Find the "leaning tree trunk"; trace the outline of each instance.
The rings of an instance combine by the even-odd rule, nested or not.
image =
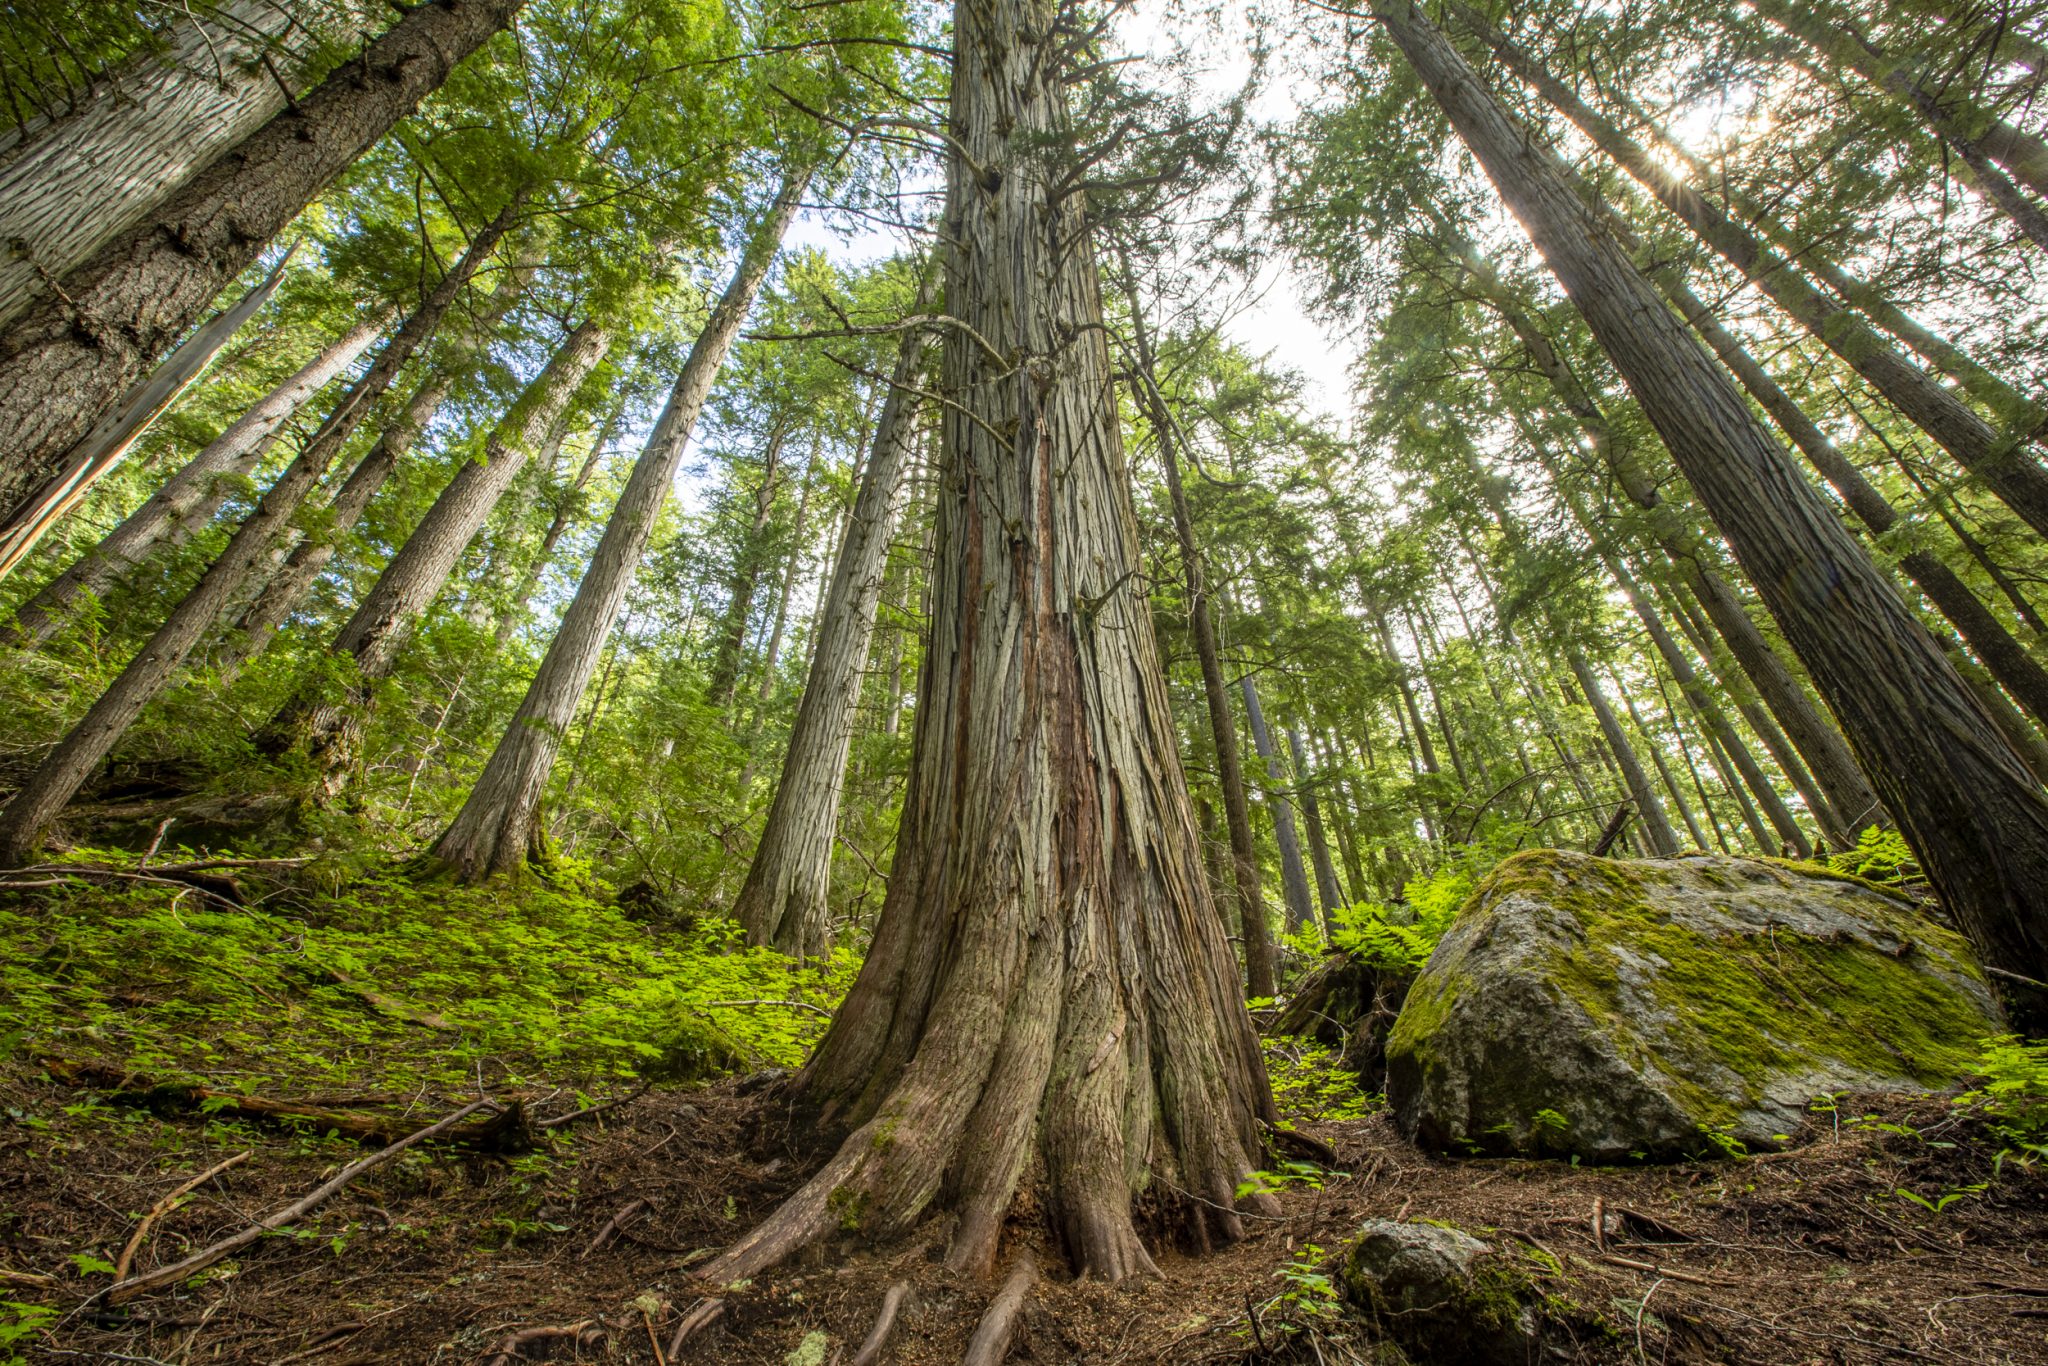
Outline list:
[[[389,675],[414,623],[439,593],[463,553],[536,449],[560,422],[579,388],[603,359],[612,338],[605,327],[588,320],[573,331],[486,440],[482,460],[464,462],[328,648],[328,655],[354,665],[346,699],[322,699],[317,684],[299,691],[258,735],[259,748],[275,756],[304,743],[329,798],[341,789],[358,765],[364,719],[377,682]]]
[[[272,447],[285,423],[300,407],[355,362],[391,321],[389,311],[379,311],[342,336],[233,422],[92,549],[18,609],[7,642],[23,647],[40,646],[56,634],[82,593],[101,595],[122,575],[162,543],[179,544],[212,519],[226,499],[233,480],[252,476]]]
[[[1141,374],[1137,376],[1140,403],[1159,448],[1188,595],[1188,614],[1203,682],[1205,705],[1217,760],[1218,782],[1225,810],[1248,993],[1253,998],[1272,998],[1277,990],[1272,935],[1266,918],[1239,741],[1229,706],[1207,573],[1181,477],[1176,427],[1157,384],[1149,330],[1137,292],[1135,275],[1124,261],[1123,288],[1131,303],[1132,330]]]
[[[857,1126],[827,1165],[767,1220],[703,1269],[713,1284],[748,1276],[834,1229],[891,1237],[941,1205],[957,1215],[948,1256],[956,1269],[990,1271],[1012,1202],[1029,1172],[1037,1209],[1081,1274],[1108,1281],[1152,1269],[1133,1208],[1140,1197],[1200,1243],[1243,1235],[1235,1188],[1258,1158],[1272,1104],[1227,944],[1209,897],[1145,595],[1098,282],[1069,128],[1062,38],[1049,0],[996,0],[955,10],[946,303],[944,454],[930,644],[918,693],[915,755],[887,900],[860,977],[794,1089],[830,1121]]]
[[[459,340],[448,346],[398,415],[386,426],[325,505],[319,533],[276,549],[269,574],[260,567],[250,575],[262,583],[218,650],[215,666],[230,676],[265,649],[293,612],[303,603],[345,539],[365,515],[371,503],[436,416],[463,373],[486,353],[498,324],[524,294],[538,266],[538,255],[530,250],[514,268],[506,272],[482,307],[463,313]],[[498,239],[518,221],[530,191],[522,187],[484,231]]]
[[[1441,34],[1405,0],[1375,0],[1374,10],[1479,160],[1629,385],[1837,717],[1874,785],[1987,967],[2004,976],[2016,1018],[2027,1029],[2048,1021],[2048,993],[2031,995],[2011,978],[2037,982],[2048,976],[2048,796],[1879,571],[1751,413],[1737,389],[1628,259],[1612,230],[1576,192],[1570,174],[1551,152],[1527,138]]]
[[[492,632],[495,643],[503,645],[523,621],[532,597],[572,519],[580,513],[583,496],[627,411],[622,400],[592,435],[590,447],[576,473],[556,495],[549,523],[509,600],[498,613]]]
[[[780,415],[771,429],[764,451],[761,484],[756,488],[754,515],[746,536],[739,547],[727,604],[723,615],[706,684],[706,697],[716,706],[729,710],[736,700],[741,658],[746,643],[754,596],[763,570],[761,547],[772,518],[775,498],[780,486],[781,455],[789,432],[789,419]]]
[[[885,562],[899,507],[901,486],[915,443],[916,402],[912,390],[922,369],[925,335],[920,327],[905,331],[877,424],[874,440],[823,603],[809,671],[778,784],[754,858],[732,912],[754,943],[771,945],[792,956],[821,956],[830,950],[828,895],[833,841],[861,683],[885,573]],[[916,311],[923,314],[929,303],[929,291],[921,291]]]
[[[355,429],[412,354],[432,336],[449,306],[494,246],[498,235],[487,227],[389,341],[366,373],[343,397],[325,423],[260,500],[201,579],[84,716],[45,759],[0,814],[0,860],[18,864],[40,846],[52,822],[182,664],[250,570],[267,553]]]
[[[142,382],[96,424],[65,457],[57,474],[0,521],[0,579],[10,574],[58,521],[65,517],[118,462],[151,425],[211,363],[223,346],[274,294],[293,253],[288,251],[263,280],[234,304],[197,328]]]
[[[174,28],[164,53],[145,57],[70,115],[30,134],[19,154],[0,164],[0,238],[15,248],[0,255],[0,326],[11,321],[115,235],[130,228],[221,152],[248,136],[287,105],[282,72],[296,72],[322,43],[340,37],[362,17],[347,4],[289,4],[271,0],[227,0],[214,15],[192,18]]]
[[[427,866],[470,882],[519,869],[531,854],[546,856],[538,810],[550,770],[620,610],[704,404],[810,182],[808,170],[790,170],[773,205],[753,231],[734,276],[705,323],[613,511],[588,570],[526,694],[463,807],[426,857]]]
[[[1256,752],[1265,766],[1268,785],[1264,797],[1272,818],[1276,845],[1280,856],[1287,929],[1292,934],[1315,922],[1314,906],[1305,868],[1292,801],[1286,793],[1287,774],[1267,723],[1253,679],[1247,674],[1240,679],[1240,687]]]
[[[1881,337],[1872,326],[1850,308],[1831,301],[1792,264],[1698,192],[1660,168],[1644,148],[1577,97],[1569,87],[1461,4],[1462,21],[1489,44],[1512,69],[1710,246],[1882,394],[2038,532],[2048,536],[2048,471],[2025,446],[2041,433],[2048,411],[2030,402],[1995,409],[2001,427],[1996,427]]]
[[[1310,860],[1316,879],[1318,895],[1324,912],[1340,908],[1345,905],[1334,865],[1330,857],[1325,826],[1315,784],[1310,775],[1309,757],[1299,727],[1290,724],[1285,729],[1301,802]]]
[[[187,330],[206,307],[316,195],[444,81],[451,70],[509,22],[524,0],[432,0],[407,8],[400,21],[306,96],[221,155],[145,219],[115,238],[60,280],[61,290],[41,299],[0,335],[0,505],[54,473],[65,451]]]
[[[1640,826],[1644,832],[1653,858],[1672,858],[1680,852],[1677,837],[1637,755],[1621,726],[1599,681],[1580,649],[1575,646],[1568,651],[1568,663],[1584,697],[1594,712],[1609,750],[1620,769]]]

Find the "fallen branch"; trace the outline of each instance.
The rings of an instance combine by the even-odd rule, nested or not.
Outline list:
[[[832,1012],[808,1002],[786,999],[750,998],[725,1001],[716,1001],[705,1003],[707,1008],[725,1008],[763,1006],[776,1006],[809,1011],[830,1020]]]
[[[398,1120],[366,1112],[325,1108],[302,1101],[278,1100],[183,1083],[153,1083],[98,1064],[46,1059],[43,1065],[53,1080],[107,1091],[106,1101],[119,1106],[147,1109],[161,1116],[200,1111],[250,1121],[299,1125],[368,1143],[391,1144],[409,1133]],[[482,1121],[466,1126],[450,1140],[463,1146],[496,1153],[523,1152],[532,1146],[523,1105],[517,1102],[497,1107]]]
[[[1602,1263],[1702,1286],[1713,1287],[1720,1284],[1709,1278],[1659,1265],[1606,1253],[1596,1258]]]
[[[440,1120],[354,1162],[302,1198],[169,1266],[116,1282],[104,1292],[110,1305],[181,1281],[300,1218],[363,1175],[387,1163],[410,1148],[446,1132],[477,1111],[485,1109],[504,1110],[494,1100],[482,1099],[467,1105]]]
[[[601,1249],[614,1237],[621,1233],[626,1222],[643,1210],[655,1208],[654,1200],[643,1197],[634,1199],[623,1206],[614,1214],[590,1241],[579,1256],[579,1260],[586,1259]]]
[[[848,1366],[877,1366],[886,1351],[895,1328],[900,1310],[910,1293],[909,1282],[899,1281],[888,1286],[874,1325]]]
[[[673,1360],[688,1340],[718,1320],[725,1311],[726,1303],[722,1298],[702,1298],[685,1314],[672,1335],[666,1349],[667,1356]]]
[[[534,1122],[533,1128],[544,1130],[550,1130],[583,1120],[618,1106],[627,1104],[646,1094],[653,1084],[649,1082],[629,1094],[548,1119]]]
[[[510,1335],[500,1343],[488,1366],[510,1366],[515,1361],[527,1359],[521,1349],[531,1343],[564,1339],[569,1339],[577,1349],[603,1339],[608,1335],[604,1327],[595,1325],[592,1320],[585,1320],[570,1325],[537,1327],[520,1330]]]
[[[117,1282],[127,1277],[134,1255],[156,1221],[171,1210],[178,1200],[212,1178],[246,1160],[253,1151],[245,1149],[186,1181],[154,1204],[138,1223],[116,1259],[113,1274]]]
[[[962,1366],[999,1366],[1007,1355],[1019,1312],[1037,1278],[1036,1258],[1028,1249],[1019,1253],[1005,1282],[985,1312],[962,1357]]]
[[[240,888],[231,878],[210,876],[184,865],[160,865],[147,873],[91,864],[45,864],[13,869],[0,869],[0,878],[32,878],[28,881],[0,882],[0,887],[12,889],[57,885],[72,879],[124,881],[194,890],[225,909],[240,910],[245,907]]]

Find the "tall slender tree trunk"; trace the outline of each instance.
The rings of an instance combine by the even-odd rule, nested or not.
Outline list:
[[[0,239],[15,247],[0,256],[0,327],[5,325],[116,235],[134,226],[216,155],[241,141],[286,107],[285,75],[299,71],[318,45],[340,38],[363,21],[362,11],[345,3],[284,4],[269,0],[226,0],[216,15],[200,14],[175,27],[162,54],[145,56],[69,115],[31,133],[17,154],[0,163]]]
[[[487,438],[482,460],[463,463],[328,648],[328,655],[354,666],[346,698],[324,699],[316,686],[302,689],[259,734],[259,748],[275,756],[304,743],[330,797],[346,783],[360,762],[362,727],[378,681],[389,675],[414,624],[440,592],[463,553],[530,458],[560,422],[583,382],[598,367],[611,343],[609,328],[588,319],[571,333]]]
[[[1280,857],[1287,930],[1294,933],[1315,922],[1314,904],[1307,878],[1292,801],[1287,792],[1289,785],[1286,768],[1273,740],[1253,679],[1247,674],[1240,678],[1240,687],[1256,752],[1264,765],[1268,781],[1264,799],[1273,821],[1275,840]]]
[[[236,303],[202,324],[68,452],[58,473],[28,497],[0,523],[0,579],[11,573],[50,529],[80,503],[95,484],[120,461],[133,444],[211,363],[223,346],[275,293],[292,254],[288,252],[259,284],[247,291]]]
[[[1308,755],[1299,727],[1291,725],[1285,728],[1301,801],[1311,865],[1314,870],[1321,907],[1325,911],[1342,907],[1344,900],[1330,856],[1321,806],[1311,772]]]
[[[734,275],[699,334],[611,516],[587,572],[531,685],[463,807],[428,855],[429,863],[470,882],[518,869],[530,854],[546,855],[538,808],[553,762],[617,617],[700,413],[799,206],[810,172],[790,169],[773,203],[753,230]]]
[[[2028,447],[2048,422],[2048,411],[2030,402],[1997,412],[2002,432],[1888,343],[1852,309],[1829,300],[1790,262],[1693,189],[1661,169],[1647,151],[1469,9],[1458,6],[1462,21],[1485,40],[1514,72],[1535,87],[1567,119],[1784,310],[1865,379],[2038,532],[2048,536],[2048,472]],[[1642,280],[1613,247],[1615,233],[1602,227],[1603,255],[1613,255],[1641,292]],[[1593,214],[1581,204],[1572,211],[1583,219]]]
[[[396,419],[385,427],[327,504],[320,534],[303,538],[284,555],[281,566],[264,579],[253,600],[236,621],[218,656],[217,667],[231,673],[265,650],[277,632],[306,599],[320,575],[454,389],[457,377],[488,349],[492,333],[526,289],[538,264],[538,256],[530,255],[503,277],[483,308],[464,316],[461,336],[417,390]],[[521,188],[483,231],[497,238],[512,228],[522,213],[530,192]]]
[[[0,859],[18,865],[40,846],[56,817],[181,666],[247,573],[268,551],[347,440],[413,353],[431,337],[451,303],[495,244],[496,236],[486,229],[389,340],[365,375],[348,391],[313,438],[271,486],[195,586],[89,710],[39,766],[0,814]]]
[[[916,385],[924,365],[925,333],[914,328],[903,335],[872,443],[824,599],[806,682],[763,833],[732,912],[754,943],[771,945],[793,956],[821,956],[829,951],[829,893],[832,850],[860,690],[886,571],[886,562],[916,441]],[[929,284],[914,306],[919,314],[929,310]]]
[[[362,320],[227,427],[99,543],[17,609],[8,642],[22,647],[41,646],[57,633],[82,594],[102,595],[125,573],[161,544],[180,544],[217,513],[233,480],[252,476],[274,444],[285,422],[304,404],[353,364],[390,323],[391,315],[387,309]]]
[[[522,574],[518,587],[497,617],[493,632],[494,642],[503,645],[524,619],[533,594],[538,588],[541,577],[552,563],[558,546],[571,521],[581,510],[582,497],[625,416],[625,405],[621,401],[593,433],[590,446],[575,474],[557,493],[549,524]]]
[[[44,297],[0,334],[0,506],[54,473],[65,451],[187,330],[206,307],[318,193],[443,82],[453,68],[509,23],[524,0],[432,0],[407,9],[399,22],[315,89],[216,159],[153,212],[61,278],[61,292]]]
[[[1566,658],[1583,695],[1594,712],[1609,749],[1620,771],[1653,857],[1673,858],[1680,852],[1677,837],[1634,748],[1621,727],[1610,702],[1582,650],[1573,645]]]
[[[738,550],[731,586],[706,685],[706,695],[715,705],[729,709],[734,705],[753,603],[762,570],[761,545],[772,519],[775,499],[781,482],[781,455],[791,426],[787,418],[778,418],[769,434],[764,452],[761,482],[755,492],[755,507],[752,522]]]
[[[1188,599],[1189,624],[1196,648],[1229,840],[1248,996],[1271,999],[1277,991],[1273,943],[1264,908],[1258,855],[1250,820],[1248,795],[1236,726],[1230,711],[1204,557],[1199,546],[1180,471],[1176,428],[1156,383],[1149,329],[1129,259],[1122,259],[1122,286],[1132,302],[1133,337],[1141,370],[1138,399],[1160,453]]]
[[[1708,842],[1679,784],[1674,777],[1662,747],[1639,713],[1635,703],[1625,687],[1616,687],[1625,710],[1651,756],[1665,791],[1678,811],[1696,847],[1704,852],[1708,847]]]
[[[1447,41],[1406,0],[1375,0],[1374,10],[1479,160],[1629,385],[1837,717],[1868,774],[1941,895],[1988,967],[2035,982],[2048,976],[2048,796],[1882,576],[1749,410],[1740,393],[1630,262],[1612,233],[1577,194],[1562,163],[1520,131]],[[2014,987],[2007,996],[2024,1028],[2048,1018],[2048,1001]]]
[[[931,637],[920,687],[915,758],[887,901],[860,976],[796,1087],[796,1097],[855,1127],[835,1156],[773,1216],[703,1269],[713,1284],[752,1274],[832,1230],[893,1236],[942,1204],[956,1214],[948,1258],[957,1269],[992,1271],[1007,1213],[1028,1172],[1037,1206],[1079,1273],[1106,1282],[1153,1269],[1133,1209],[1140,1195],[1198,1246],[1243,1236],[1236,1186],[1260,1160],[1262,1122],[1274,1112],[1221,924],[1209,899],[1148,606],[1132,579],[1141,566],[1097,278],[1067,112],[1069,69],[1053,3],[996,0],[955,10],[948,197],[947,312],[967,326],[948,329],[941,392],[948,395]]]

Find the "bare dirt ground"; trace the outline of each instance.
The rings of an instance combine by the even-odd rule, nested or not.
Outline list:
[[[719,1320],[666,1355],[677,1321],[704,1293],[688,1271],[770,1209],[823,1154],[738,1083],[651,1091],[553,1135],[536,1153],[508,1156],[422,1148],[363,1177],[299,1221],[180,1286],[109,1306],[105,1271],[146,1211],[192,1176],[248,1147],[252,1154],[161,1216],[134,1257],[138,1271],[170,1263],[297,1199],[369,1148],[274,1127],[103,1107],[73,1116],[81,1092],[25,1064],[0,1072],[0,1300],[45,1306],[57,1314],[12,1348],[31,1361],[364,1365],[371,1363],[658,1362],[824,1366],[851,1360],[892,1283],[913,1291],[887,1361],[954,1364],[996,1286],[950,1276],[938,1262],[942,1227],[888,1248],[832,1247],[731,1291]],[[1011,1360],[1078,1364],[1373,1361],[1378,1331],[1327,1290],[1350,1234],[1367,1218],[1432,1218],[1520,1250],[1552,1304],[1543,1360],[1623,1363],[2048,1362],[2048,1170],[1993,1166],[1988,1139],[1944,1100],[1858,1097],[1817,1118],[1792,1151],[1759,1157],[1632,1170],[1432,1157],[1405,1145],[1385,1116],[1301,1126],[1336,1149],[1343,1174],[1281,1191],[1282,1217],[1255,1222],[1247,1241],[1209,1257],[1161,1252],[1162,1277],[1112,1285],[1073,1282],[1025,1201],[1013,1215],[1010,1247],[1039,1246],[1047,1271],[1031,1294]],[[465,1099],[409,1097],[418,1125]]]

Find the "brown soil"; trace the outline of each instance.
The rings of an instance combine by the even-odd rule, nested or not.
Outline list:
[[[1289,1297],[1278,1267],[1332,1261],[1364,1218],[1431,1218],[1556,1258],[1562,1274],[1538,1274],[1555,1312],[1552,1360],[1593,1362],[2048,1362],[2048,1171],[2007,1166],[1994,1180],[1988,1139],[1942,1099],[1860,1098],[1820,1121],[1784,1155],[1629,1170],[1425,1156],[1403,1143],[1385,1117],[1302,1126],[1337,1148],[1346,1176],[1281,1193],[1284,1217],[1259,1222],[1248,1241],[1210,1257],[1162,1255],[1163,1280],[1074,1284],[1052,1269],[1033,1292],[1012,1359],[1066,1363],[1370,1361],[1374,1329],[1311,1289]],[[734,1238],[796,1184],[811,1161],[765,1099],[736,1084],[653,1092],[561,1134],[550,1161],[443,1150],[407,1157],[345,1189],[296,1230],[267,1239],[197,1283],[110,1309],[89,1296],[109,1278],[74,1271],[73,1253],[111,1261],[143,1212],[189,1177],[248,1145],[256,1152],[162,1220],[136,1259],[140,1270],[176,1259],[299,1197],[364,1149],[333,1140],[137,1111],[64,1116],[82,1095],[25,1068],[0,1077],[0,1298],[50,1305],[63,1315],[41,1338],[16,1345],[32,1360],[185,1363],[486,1363],[522,1329],[584,1324],[582,1337],[529,1338],[512,1360],[647,1362],[701,1292],[686,1270]],[[916,1287],[890,1358],[897,1363],[955,1363],[995,1285],[954,1279],[936,1261],[944,1230],[890,1249],[828,1248],[728,1294],[725,1317],[682,1349],[678,1363],[785,1363],[812,1332],[828,1336],[822,1364],[850,1359],[893,1281]],[[1930,1197],[1990,1181],[1937,1215],[1894,1193],[1903,1187]],[[602,1248],[584,1255],[605,1224],[636,1199],[652,1202]],[[1012,1244],[1044,1238],[1021,1205],[1009,1231]],[[1599,1247],[1591,1218],[1597,1200],[1620,1222]],[[462,1101],[412,1108],[419,1125]],[[1897,1132],[1849,1121],[1871,1113]]]

